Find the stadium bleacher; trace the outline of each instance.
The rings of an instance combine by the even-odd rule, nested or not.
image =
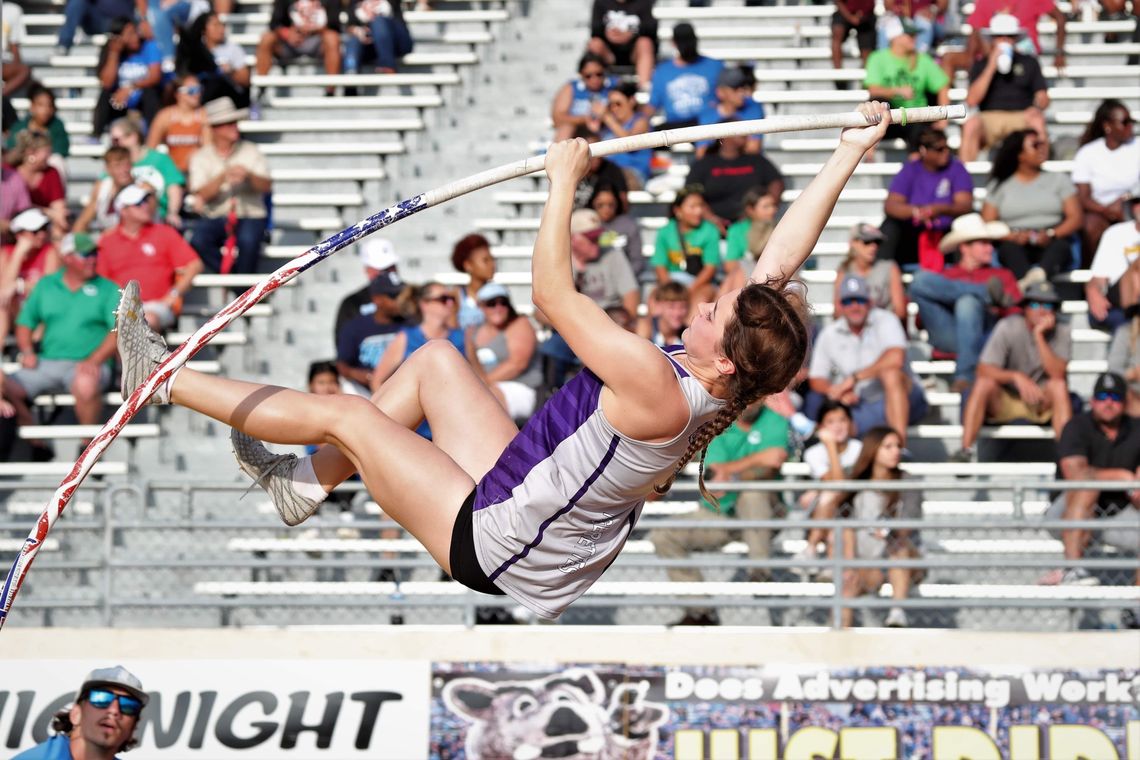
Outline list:
[[[324,622],[386,622],[396,610],[410,623],[468,622],[480,600],[457,584],[441,582],[434,563],[412,539],[375,537],[396,526],[360,495],[352,512],[326,512],[299,530],[284,531],[273,512],[238,498],[245,487],[229,454],[227,430],[171,408],[126,427],[127,455],[94,466],[102,480],[73,503],[48,543],[11,625],[89,625],[148,614],[155,625],[288,624],[301,610],[318,609]],[[586,8],[569,3],[543,9],[543,45],[536,45],[535,19],[513,0],[443,1],[432,11],[407,14],[418,44],[400,74],[327,76],[306,63],[253,79],[266,92],[259,119],[240,126],[268,157],[274,178],[274,230],[264,255],[270,267],[301,253],[319,239],[397,199],[521,155],[545,138],[549,97],[571,73],[584,41]],[[959,395],[945,390],[954,363],[935,359],[918,328],[910,330],[912,366],[928,386],[931,415],[910,430],[915,450],[933,461],[908,462],[906,470],[932,484],[924,495],[927,580],[915,587],[910,606],[912,625],[1021,630],[1109,626],[1140,599],[1130,577],[1135,558],[1098,548],[1087,563],[1105,581],[1098,587],[1040,587],[1034,581],[1060,558],[1059,543],[1042,524],[1054,472],[1048,429],[1024,424],[987,428],[982,435],[994,446],[1029,444],[1032,461],[945,462],[950,443],[960,438]],[[696,586],[669,582],[644,531],[661,521],[681,520],[695,508],[691,472],[665,500],[648,504],[636,537],[604,579],[566,617],[567,622],[667,623],[697,596],[721,606],[726,623],[825,624],[840,601],[835,583],[794,581],[794,556],[803,546],[804,517],[798,511],[776,524],[771,583],[742,582],[741,544],[693,557],[709,580]],[[835,80],[862,81],[857,58],[847,57],[851,68],[831,69],[827,5],[689,7],[683,0],[659,0],[656,11],[666,41],[675,21],[692,20],[707,55],[756,63],[757,97],[775,114],[847,110],[866,96],[864,89],[836,90]],[[348,253],[291,283],[291,290],[246,315],[273,315],[218,335],[196,369],[298,387],[308,360],[330,356],[331,311],[341,296],[359,286],[359,265]],[[544,178],[523,178],[391,229],[408,279],[463,283],[445,259],[452,240],[475,228],[492,238],[501,282],[511,289],[516,305],[529,304],[529,253],[546,193]],[[1128,22],[1098,21],[1071,24],[1066,70],[1045,66],[1051,86],[1050,130],[1059,147],[1070,146],[1101,98],[1116,97],[1140,111],[1139,67],[1123,65],[1140,44],[1104,42],[1104,34],[1129,31]],[[105,143],[86,140],[98,85],[92,70],[100,38],[78,44],[67,56],[54,55],[52,30],[61,22],[62,0],[29,1],[25,56],[45,84],[56,89],[61,116],[73,138],[68,199],[81,205],[100,171]],[[854,222],[879,219],[887,185],[902,164],[898,146],[888,146],[874,163],[862,164],[844,192],[804,274],[818,319],[830,319],[835,267],[846,251],[846,232]],[[10,556],[70,462],[0,463],[0,550]],[[835,134],[768,136],[764,149],[787,177],[786,202],[797,197],[836,142]],[[1087,305],[1072,291],[1062,309],[1076,330],[1070,382],[1085,397],[1105,365],[1107,338],[1087,324]],[[254,277],[201,275],[179,327],[167,337],[175,345]],[[630,194],[648,252],[673,192],[685,181],[689,153],[676,150],[663,191]],[[268,2],[240,2],[226,21],[232,39],[251,53],[268,19]],[[24,428],[20,436],[74,443],[92,429],[59,425]],[[876,598],[857,600],[869,625],[879,621],[891,594],[887,584]],[[989,162],[968,165],[982,199]],[[794,461],[782,469],[787,481],[802,484],[807,467]],[[361,96],[323,96],[325,86],[364,88]],[[373,581],[377,568],[396,567],[402,582]],[[74,400],[60,394],[37,404],[65,408]],[[1048,51],[1056,29],[1045,22],[1038,27]],[[1048,165],[1052,171],[1072,170],[1068,154]],[[1068,275],[1073,284],[1088,279],[1083,269]],[[951,96],[964,95],[960,78]]]

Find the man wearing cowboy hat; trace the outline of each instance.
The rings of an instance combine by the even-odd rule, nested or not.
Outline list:
[[[975,161],[983,147],[997,145],[1007,134],[1028,128],[1046,137],[1044,110],[1049,104],[1047,85],[1036,57],[1021,52],[1014,47],[1025,33],[1016,17],[1003,13],[994,15],[985,33],[993,42],[987,57],[975,61],[969,72],[970,83],[966,98],[967,105],[981,110],[967,120],[962,128],[960,156],[964,162]]]
[[[1112,225],[1103,233],[1090,267],[1092,276],[1085,286],[1085,293],[1089,306],[1090,321],[1106,325],[1111,329],[1115,329],[1124,322],[1123,311],[1140,303],[1140,185],[1136,185],[1125,202],[1125,206],[1131,213],[1132,218]]]
[[[223,245],[236,246],[236,259],[231,270],[236,273],[256,273],[267,222],[265,195],[271,192],[272,184],[267,161],[256,144],[241,139],[237,122],[249,116],[249,109],[238,109],[228,96],[210,101],[206,106],[206,119],[212,130],[213,143],[202,147],[191,158],[189,168],[189,187],[194,196],[201,218],[194,228],[192,244],[208,269],[215,272],[220,271]]]
[[[940,274],[922,268],[916,272],[908,294],[918,305],[920,317],[929,335],[929,341],[936,350],[957,354],[952,391],[962,393],[972,384],[979,356],[987,336],[1000,315],[994,312],[1020,302],[1021,293],[1014,275],[1007,269],[992,266],[993,242],[1008,234],[1009,228],[1002,222],[985,222],[977,212],[958,217],[939,245],[943,253],[958,252],[957,263],[947,268]]]
[[[1047,281],[1034,284],[1027,289],[1021,302],[1023,314],[1013,314],[1000,320],[987,340],[980,356],[974,385],[964,408],[962,449],[951,457],[952,462],[971,462],[976,456],[975,443],[984,420],[1003,425],[1019,419],[1035,424],[1052,423],[1055,437],[1059,437],[1072,412],[1066,373],[1072,345],[1070,325],[1057,321],[1057,313],[1061,300],[1052,284]]]

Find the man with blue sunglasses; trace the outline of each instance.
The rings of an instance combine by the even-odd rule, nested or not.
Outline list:
[[[114,760],[117,753],[126,752],[139,743],[134,735],[143,709],[149,698],[138,678],[122,666],[94,669],[84,681],[77,692],[73,705],[55,714],[52,727],[58,733],[45,742],[16,756],[12,760]]]

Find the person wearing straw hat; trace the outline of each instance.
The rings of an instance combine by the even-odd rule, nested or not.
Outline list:
[[[935,349],[957,355],[951,391],[963,394],[972,384],[979,356],[987,336],[1000,316],[1009,313],[1008,308],[1021,301],[1021,292],[1013,273],[1004,268],[992,266],[994,243],[1010,233],[1003,222],[985,222],[978,213],[958,217],[941,243],[942,252],[958,254],[957,263],[945,269],[941,274],[925,270],[917,270],[908,294],[918,305],[921,320]]]
[[[1043,138],[1047,135],[1044,113],[1050,102],[1046,82],[1037,58],[1019,51],[1015,45],[1026,33],[1015,16],[1003,13],[994,15],[984,33],[993,43],[988,56],[975,62],[970,69],[966,105],[981,110],[963,123],[959,155],[963,162],[975,161],[983,147],[997,145],[1007,135],[1015,131],[1029,129],[1035,131]]]
[[[950,458],[955,462],[969,462],[976,458],[976,442],[983,423],[1007,424],[1016,420],[1025,420],[1032,424],[1051,423],[1057,439],[1073,414],[1067,381],[1067,368],[1072,349],[1070,324],[1058,321],[1057,312],[1062,301],[1053,285],[1047,281],[1034,284],[1025,290],[1020,306],[1024,313],[1007,316],[998,322],[980,354],[974,383],[964,406],[962,448]]]
[[[598,580],[623,549],[650,493],[666,493],[679,473],[754,400],[786,390],[802,365],[808,349],[806,287],[790,280],[811,254],[843,187],[891,122],[887,104],[864,102],[856,109],[864,126],[843,129],[834,153],[786,212],[745,286],[698,305],[680,347],[663,349],[615,324],[598,305],[576,290],[570,262],[570,222],[576,187],[589,168],[589,146],[583,139],[551,144],[544,162],[551,185],[532,256],[532,300],[588,368],[564,385],[520,431],[464,358],[448,341],[431,341],[406,360],[369,401],[347,395],[323,396],[206,375],[181,366],[159,383],[154,372],[169,356],[163,340],[146,326],[135,284],[126,287],[117,314],[117,337],[124,363],[123,389],[149,388],[153,403],[176,403],[235,427],[231,439],[240,466],[271,494],[286,524],[297,525],[317,511],[331,489],[357,470],[385,512],[417,538],[445,571],[462,584],[481,593],[507,595],[542,618],[557,618]],[[329,443],[309,458],[273,454],[258,438],[282,444]],[[432,425],[432,442],[411,432],[425,419]],[[701,474],[698,478],[702,495],[716,503]]]
[[[46,741],[27,751],[16,755],[12,760],[114,760],[117,753],[125,753],[139,744],[136,730],[149,698],[138,677],[122,666],[95,669],[89,673],[76,693],[72,703],[53,715],[52,729],[57,733]]]
[[[192,244],[210,271],[223,271],[223,247],[236,254],[230,271],[237,273],[256,273],[265,234],[268,216],[265,197],[273,189],[267,160],[256,144],[241,138],[238,122],[249,117],[249,109],[238,109],[230,97],[221,97],[206,104],[206,120],[212,131],[213,143],[202,147],[191,157],[189,185],[201,218],[194,227]]]

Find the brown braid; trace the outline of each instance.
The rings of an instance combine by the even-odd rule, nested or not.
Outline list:
[[[663,494],[667,492],[679,474],[697,452],[701,451],[698,478],[700,494],[719,509],[719,501],[707,490],[704,480],[704,462],[709,442],[730,426],[749,405],[765,396],[782,391],[788,386],[803,363],[807,353],[809,339],[806,324],[806,304],[799,290],[777,289],[771,281],[763,284],[751,283],[743,288],[736,302],[735,315],[727,324],[721,343],[725,354],[734,364],[736,370],[729,380],[730,397],[715,417],[698,428],[690,437],[688,446],[665,483],[653,486],[656,493]]]

